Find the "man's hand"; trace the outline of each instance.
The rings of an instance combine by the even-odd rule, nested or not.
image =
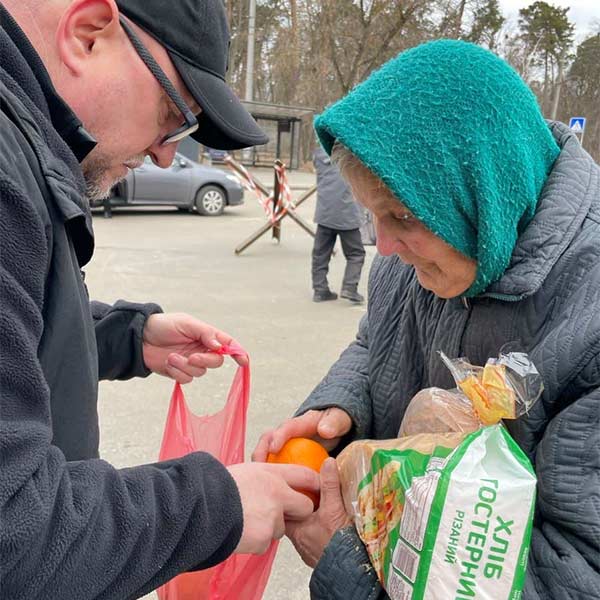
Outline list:
[[[146,367],[154,372],[171,378],[183,384],[191,382],[193,378],[203,376],[209,368],[219,368],[223,363],[223,356],[215,353],[222,345],[228,345],[235,341],[231,336],[187,314],[176,313],[172,314],[153,314],[147,319],[143,332],[143,357]],[[242,366],[248,363],[246,358],[235,357],[236,361]]]
[[[320,487],[318,474],[310,469],[295,465],[284,465],[247,463],[227,467],[237,485],[242,502],[244,523],[242,536],[235,553],[263,554],[269,547],[272,541],[284,536],[286,520],[291,523],[309,517],[314,509],[312,501],[305,495],[295,490],[301,489],[318,493]]]
[[[303,561],[309,566],[314,568],[320,559],[325,548],[329,543],[336,531],[351,524],[351,520],[346,513],[341,494],[337,464],[333,458],[329,458],[323,465],[320,473],[321,487],[320,504],[319,509],[303,521],[287,521],[286,526],[286,534],[292,542]]]
[[[303,437],[313,439],[321,444],[329,451],[333,450],[338,444],[342,436],[349,432],[352,426],[352,419],[343,409],[333,407],[325,410],[311,410],[301,416],[289,419],[277,428],[264,433],[261,437],[252,455],[252,460],[258,462],[265,462],[269,453],[277,453],[289,439],[296,437]]]

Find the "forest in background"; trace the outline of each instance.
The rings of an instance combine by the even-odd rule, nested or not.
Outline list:
[[[537,96],[546,118],[568,122],[571,116],[585,116],[587,121],[583,146],[600,163],[600,21],[590,24],[591,30],[582,37],[569,17],[569,8],[556,7],[544,1],[537,1],[520,10],[517,21],[510,21],[502,14],[498,0],[263,0],[257,0],[255,34],[254,101],[306,107],[319,111],[345,94],[374,70],[401,51],[430,40],[444,38],[468,40],[491,50],[513,65]],[[231,85],[242,99],[245,95],[249,0],[225,0],[232,36],[228,77]],[[303,125],[303,159],[308,161],[314,142],[311,132],[312,125],[308,119]]]

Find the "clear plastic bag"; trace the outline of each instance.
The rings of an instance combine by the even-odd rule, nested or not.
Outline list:
[[[515,419],[527,413],[543,392],[543,382],[534,364],[525,353],[519,352],[501,353],[498,358],[489,358],[484,367],[471,365],[465,358],[450,359],[441,351],[440,354],[442,359],[451,372],[458,387],[472,403],[474,409],[483,426],[497,423],[503,419]]]
[[[440,433],[453,432],[468,433],[480,428],[482,424],[475,413],[472,403],[463,393],[456,389],[449,390],[433,387],[418,392],[412,399],[404,415],[399,432],[399,438],[424,433]]]
[[[345,506],[353,518],[358,534],[366,548],[374,570],[390,598],[406,600],[444,600],[454,598],[476,598],[482,600],[513,600],[521,597],[525,574],[535,499],[536,477],[527,458],[502,424],[496,424],[467,434],[454,432],[415,435],[393,440],[357,441],[346,447],[337,458]]]
[[[440,353],[456,381],[457,389],[428,388],[416,393],[406,409],[397,440],[359,440],[347,446],[337,458],[344,503],[366,548],[378,578],[392,599],[458,598],[456,591],[464,588],[466,595],[487,600],[507,600],[519,597],[523,585],[535,499],[535,473],[527,458],[501,423],[501,419],[514,419],[526,413],[541,395],[543,388],[541,377],[525,353],[507,352],[487,361],[484,367],[471,365],[466,359],[451,359]],[[503,555],[490,558],[503,564],[486,564],[484,577],[474,562],[485,556],[478,546],[485,536],[472,524],[477,522],[487,533],[495,519],[511,523],[511,535],[505,539],[493,537],[495,543],[502,543]],[[469,574],[464,580],[464,568]]]

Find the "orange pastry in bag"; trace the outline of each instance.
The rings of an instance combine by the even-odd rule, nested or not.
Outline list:
[[[459,387],[471,401],[479,418],[484,425],[490,425],[495,424],[505,418],[512,419],[516,418],[515,409],[516,396],[506,378],[506,366],[488,362],[483,369],[481,379],[475,375],[470,375],[459,383]]]

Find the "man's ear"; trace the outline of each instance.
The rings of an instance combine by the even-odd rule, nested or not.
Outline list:
[[[57,50],[60,61],[75,75],[80,75],[84,67],[89,60],[97,57],[98,52],[109,42],[115,42],[121,35],[118,9],[114,0],[74,0],[66,9],[59,21],[56,33]]]

